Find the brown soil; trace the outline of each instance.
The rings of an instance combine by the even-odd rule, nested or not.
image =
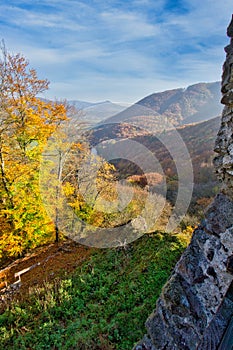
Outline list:
[[[16,282],[18,279],[14,274],[31,267],[31,269],[20,276],[21,280],[21,284],[20,288],[17,288],[15,292],[12,292],[12,288],[10,288],[4,292],[0,291],[2,295],[2,303],[0,294],[0,309],[3,309],[6,302],[13,298],[22,299],[26,298],[31,287],[40,286],[45,282],[50,282],[56,277],[62,277],[67,273],[72,272],[75,268],[83,263],[90,255],[94,250],[94,248],[89,248],[81,245],[70,240],[65,240],[67,241],[52,244],[39,248],[29,255],[15,261],[3,270],[5,273],[8,286]]]

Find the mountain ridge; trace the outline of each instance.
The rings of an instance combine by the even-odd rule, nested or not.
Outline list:
[[[160,116],[168,119],[173,126],[177,126],[185,124],[207,120],[217,116],[221,114],[221,106],[220,101],[221,97],[220,92],[220,82],[215,82],[211,83],[199,83],[191,85],[184,89],[180,88],[170,90],[166,90],[162,92],[154,93],[143,98],[123,111],[104,121],[107,123],[116,123],[125,122],[137,118],[144,119],[149,116]]]

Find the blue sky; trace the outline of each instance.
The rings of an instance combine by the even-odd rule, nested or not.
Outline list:
[[[84,1],[70,0],[2,0],[0,6],[0,37],[4,39],[7,47],[10,52],[16,53],[20,52],[29,59],[31,66],[36,69],[40,78],[48,78],[50,82],[50,89],[44,97],[74,99],[90,101],[110,100],[114,102],[127,103],[133,103],[151,93],[179,87],[184,87],[197,82],[208,82],[220,80],[221,76],[221,67],[225,58],[223,48],[229,41],[225,33],[233,11],[233,5],[232,0],[179,0],[124,0],[88,0]]]

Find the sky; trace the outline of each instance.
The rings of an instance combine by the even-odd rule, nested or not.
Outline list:
[[[226,29],[230,21],[233,10],[232,0],[144,0],[85,0],[2,0],[0,4],[0,38],[4,40],[9,53],[22,53],[29,61],[31,67],[36,69],[40,79],[47,78],[50,82],[50,89],[43,97],[54,99],[82,100],[94,102],[108,100],[119,103],[133,103],[150,94],[174,88],[186,87],[198,82],[211,82],[220,80],[225,54],[223,48],[230,42],[226,35]]]

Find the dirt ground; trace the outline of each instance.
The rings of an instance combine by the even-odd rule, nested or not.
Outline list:
[[[4,269],[0,271],[5,273],[8,286],[13,284],[20,278],[15,277],[15,273],[21,272],[25,269],[31,268],[29,271],[25,272],[20,275],[21,282],[20,283],[20,287],[16,284],[16,288],[9,288],[5,290],[0,290],[0,310],[4,309],[5,301],[15,298],[20,299],[24,299],[28,294],[30,287],[41,286],[45,282],[51,281],[56,277],[63,277],[65,272],[67,273],[72,272],[74,269],[87,259],[94,250],[94,248],[91,248],[81,245],[70,240],[67,240],[63,242],[51,244],[37,249],[31,254],[23,258],[16,260]]]

